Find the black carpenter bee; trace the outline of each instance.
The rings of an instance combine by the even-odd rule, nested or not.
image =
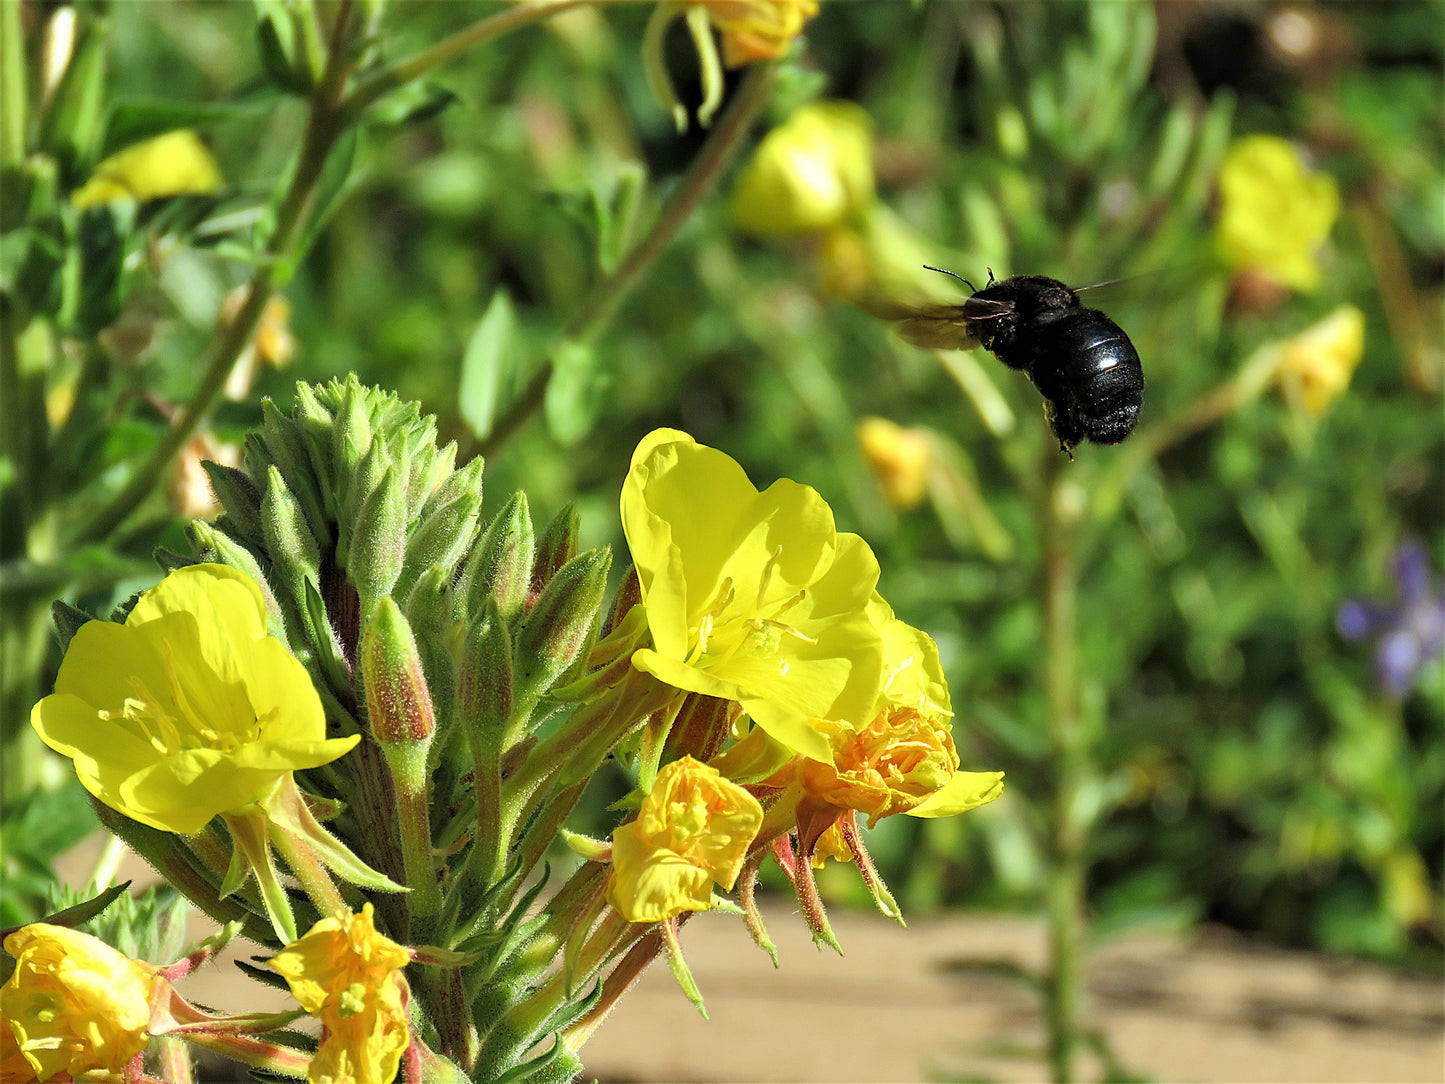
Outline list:
[[[967,280],[944,269],[927,267],[957,278],[975,292],[961,304],[943,304],[897,313],[900,335],[916,345],[945,349],[966,349],[981,345],[1006,365],[1027,374],[1045,400],[1045,415],[1064,452],[1069,454],[1082,439],[1101,444],[1116,444],[1133,432],[1141,406],[1144,381],[1140,358],[1126,334],[1104,312],[1082,306],[1077,292],[1058,280],[1042,276],[1014,276],[996,282],[990,270],[989,284],[979,291]]]

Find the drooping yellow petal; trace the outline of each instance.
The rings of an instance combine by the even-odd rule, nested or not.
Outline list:
[[[71,199],[74,206],[84,208],[127,198],[142,202],[163,197],[187,194],[210,194],[221,187],[222,177],[214,158],[195,132],[183,129],[162,134],[126,148],[100,162],[85,185],[73,193]]]

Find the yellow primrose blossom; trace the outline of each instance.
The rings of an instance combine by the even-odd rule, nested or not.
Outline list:
[[[1215,240],[1222,258],[1234,270],[1254,269],[1282,286],[1310,292],[1318,287],[1322,276],[1315,257],[1338,216],[1340,200],[1337,184],[1331,175],[1310,171],[1292,143],[1271,135],[1252,135],[1237,140],[1227,154],[1219,176],[1220,207]]]
[[[652,433],[638,445],[621,497],[621,518],[637,572],[652,646],[633,653],[633,666],[676,688],[737,702],[764,730],[798,752],[827,760],[830,748],[808,718],[868,718],[882,679],[883,639],[867,612],[879,570],[872,552],[858,536],[836,532],[831,510],[815,490],[783,478],[760,494],[734,460],[678,431],[662,429]]]
[[[133,819],[164,831],[193,834],[215,816],[259,801],[292,771],[326,764],[352,749],[360,737],[328,739],[322,705],[304,666],[266,631],[266,608],[259,587],[244,574],[226,566],[203,564],[178,569],[142,596],[123,624],[91,620],[77,631],[61,664],[54,692],[32,708],[31,724],[48,746],[73,760],[79,781],[101,802]]]
[[[688,6],[705,9],[709,19],[721,36],[724,62],[728,67],[739,67],[760,60],[779,58],[786,54],[793,41],[801,32],[806,22],[818,13],[818,0],[683,0]]]
[[[128,147],[100,162],[85,185],[72,194],[72,204],[79,209],[131,198],[137,202],[185,194],[209,194],[221,188],[222,176],[214,158],[194,131],[182,129],[160,135]]]
[[[401,970],[411,960],[408,950],[375,930],[373,906],[368,901],[360,913],[347,913],[322,920],[268,962],[285,978],[295,998],[325,1026],[321,1045],[309,1068],[307,1079],[315,1084],[391,1084],[410,1039],[407,1017],[408,988]]]
[[[630,922],[658,922],[686,911],[706,910],[711,906],[712,886],[716,882],[726,891],[732,888],[764,816],[758,800],[712,768],[686,756],[661,768],[651,792],[643,801],[635,819],[613,831],[613,870],[608,886],[608,901]]]
[[[907,510],[917,507],[926,495],[929,468],[933,458],[932,443],[926,431],[915,428],[905,428],[887,419],[871,416],[861,419],[856,428],[856,437],[868,465],[879,482],[890,505],[897,510]]]
[[[732,215],[739,228],[757,236],[784,237],[832,230],[859,218],[874,201],[873,132],[871,117],[854,103],[822,100],[801,107],[763,139],[743,173],[730,203]]]
[[[1295,408],[1314,418],[1320,418],[1346,389],[1363,355],[1365,323],[1363,312],[1353,305],[1344,304],[1337,307],[1322,320],[1278,345],[1281,352],[1278,371],[1280,384],[1287,401]]]
[[[91,935],[44,923],[34,923],[6,937],[3,947],[17,959],[15,971],[0,991],[0,1028],[9,1038],[0,1045],[0,1063],[6,1081],[47,1080],[64,1072],[75,1078],[98,1069],[118,1077],[147,1045],[152,996],[157,981],[154,967],[131,959]],[[27,1068],[21,1072],[17,1052]]]

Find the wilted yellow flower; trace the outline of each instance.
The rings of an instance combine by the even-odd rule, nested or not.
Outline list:
[[[129,147],[101,161],[85,185],[72,194],[72,204],[79,209],[124,199],[132,199],[138,202],[185,194],[207,194],[217,191],[223,182],[220,170],[209,150],[193,130],[182,129],[160,135]]]
[[[812,725],[827,736],[833,755],[829,761],[802,760],[797,775],[816,812],[831,821],[839,813],[851,809],[868,817],[870,828],[881,818],[901,813],[923,817],[941,817],[960,813],[991,801],[1002,792],[1002,772],[959,772],[960,761],[952,741],[948,691],[935,644],[927,635],[896,618],[883,600],[875,597],[872,611],[884,633],[888,675],[872,717],[861,727],[837,720],[813,720]],[[800,831],[809,835],[801,821],[811,814],[800,808]],[[817,803],[831,807],[834,812],[817,811]]]
[[[677,97],[666,63],[663,45],[668,28],[677,17],[684,16],[698,59],[703,99],[697,110],[700,123],[706,126],[721,103],[723,94],[723,63],[731,68],[784,55],[804,25],[817,11],[817,0],[664,0],[656,6],[644,32],[642,52],[645,78],[655,98],[671,112],[680,132],[686,128],[687,112]],[[723,56],[720,60],[712,35],[714,27],[722,36]]]
[[[781,237],[826,231],[849,223],[867,210],[874,200],[872,120],[864,110],[849,102],[825,101],[805,105],[763,139],[741,177],[730,204],[734,220],[741,230],[760,236]]]
[[[368,901],[360,913],[348,913],[322,920],[268,962],[285,978],[295,998],[325,1026],[321,1044],[308,1069],[307,1079],[315,1084],[391,1084],[410,1039],[407,1017],[408,986],[401,970],[410,961],[409,951],[375,930],[373,906]]]
[[[279,369],[285,367],[295,356],[296,344],[289,325],[291,305],[283,295],[275,294],[267,301],[251,341],[238,358],[223,389],[227,399],[238,402],[247,399],[259,366],[268,365]],[[241,286],[228,293],[222,304],[218,322],[219,328],[226,328],[233,322],[247,299],[247,287]]]
[[[904,428],[889,420],[871,415],[861,420],[856,429],[856,435],[864,456],[883,489],[886,499],[895,509],[906,510],[916,507],[926,495],[928,472],[932,457],[932,443],[926,431],[914,428]]]
[[[729,67],[738,67],[760,60],[778,58],[785,54],[808,20],[818,13],[818,0],[684,0],[689,6],[705,9],[711,22],[720,33],[723,47],[723,61]]]
[[[0,992],[0,1029],[11,1039],[0,1044],[0,1065],[6,1081],[47,1080],[64,1072],[75,1078],[97,1069],[119,1077],[129,1062],[147,1046],[156,968],[131,959],[92,936],[52,924],[36,923],[21,928],[5,939],[4,948],[17,958],[16,970]],[[17,1049],[27,1068],[22,1071],[15,1055]]]
[[[650,794],[643,800],[636,819],[613,831],[613,870],[608,887],[608,901],[630,922],[657,922],[684,912],[709,909],[714,882],[731,890],[764,817],[758,800],[711,767],[686,756],[661,768]]]
[[[59,670],[55,691],[32,708],[31,724],[48,746],[73,760],[79,781],[101,802],[137,821],[167,832],[193,833],[215,816],[259,801],[292,771],[326,764],[353,748],[360,736],[327,740],[323,708],[305,668],[266,628],[266,608],[259,587],[243,573],[222,565],[202,564],[176,570],[140,598],[124,624],[91,620],[76,632]]]
[[[1346,389],[1363,355],[1365,322],[1363,313],[1353,305],[1343,304],[1306,330],[1278,344],[1280,355],[1278,375],[1282,391],[1290,404],[1311,417],[1320,418]]]
[[[1316,290],[1322,277],[1315,258],[1338,216],[1340,201],[1337,184],[1331,175],[1310,171],[1292,143],[1271,135],[1252,135],[1237,140],[1228,152],[1219,175],[1220,208],[1216,231],[1216,247],[1232,270],[1256,270],[1281,285],[1304,291]]]
[[[882,679],[883,640],[867,611],[878,574],[877,560],[859,536],[836,532],[831,510],[815,490],[783,478],[760,494],[734,460],[678,431],[661,429],[647,436],[636,449],[621,498],[621,518],[638,575],[652,646],[633,653],[633,666],[678,689],[736,701],[767,732],[791,748],[823,760],[829,756],[827,742],[806,722],[810,717],[866,718]]]

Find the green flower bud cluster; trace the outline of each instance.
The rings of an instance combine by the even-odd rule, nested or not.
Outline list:
[[[545,1033],[487,1041],[497,1023],[487,991],[524,989],[552,960],[554,933],[541,942],[525,911],[542,884],[532,875],[581,790],[560,771],[573,750],[539,740],[537,729],[597,695],[582,678],[604,620],[609,550],[578,551],[578,517],[571,506],[536,531],[524,493],[514,494],[488,523],[481,518],[483,461],[457,466],[455,445],[437,446],[435,423],[416,406],[350,378],[320,386],[300,385],[290,413],[265,402],[262,427],[246,442],[241,469],[206,464],[224,515],[191,528],[202,559],[242,569],[263,588],[271,631],[306,665],[326,707],[330,733],[367,735],[351,756],[297,775],[304,789],[339,808],[330,825],[364,862],[411,889],[406,896],[377,896],[376,909],[389,928],[417,942],[466,951],[472,961],[462,969],[473,1018],[470,1039],[500,1063],[513,1063]],[[415,991],[424,1002],[441,989],[423,981]]]

